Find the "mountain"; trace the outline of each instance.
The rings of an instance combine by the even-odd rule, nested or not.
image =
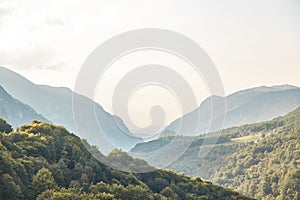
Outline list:
[[[52,122],[66,127],[66,128],[75,133],[88,140],[91,144],[99,146],[101,152],[106,153],[115,148],[120,148],[128,151],[131,148],[137,143],[142,141],[142,139],[133,136],[124,124],[122,120],[116,116],[113,116],[104,110],[100,105],[85,97],[71,91],[70,89],[62,87],[53,87],[41,85],[37,85],[31,82],[20,75],[8,69],[0,67],[0,83],[12,96],[28,105],[48,119]],[[79,106],[76,111],[77,123],[77,127],[75,127],[72,106],[72,100],[73,94]],[[95,113],[98,121],[90,119],[95,115]],[[100,134],[100,131],[104,132],[107,134]],[[102,130],[98,128],[100,123]]]
[[[211,148],[209,143],[203,144],[205,137],[201,135],[194,138],[192,144],[182,156],[167,168],[172,169],[178,172],[183,172],[190,176],[199,176],[218,184],[231,188],[246,195],[260,199],[292,199],[296,200],[300,199],[300,189],[299,185],[300,179],[300,106],[298,108],[284,116],[273,119],[269,121],[233,127],[223,130],[221,136],[213,147],[208,155],[204,157],[199,156],[200,148]],[[165,146],[174,138],[185,138],[182,136],[168,136],[150,142],[138,144],[130,151],[140,153],[145,152],[154,151]],[[215,137],[213,132],[209,137]]]
[[[288,85],[281,85],[279,86],[267,87],[265,86],[253,88],[237,92],[226,97],[226,109],[224,127],[225,128],[264,121],[272,119],[275,117],[282,116],[295,109],[300,105],[300,88]],[[203,101],[197,109],[172,122],[165,129],[162,134],[162,136],[172,134],[187,135],[191,131],[183,129],[179,134],[177,131],[181,121],[190,122],[195,121],[195,115],[196,117],[198,112],[200,116],[198,126],[197,133],[206,133],[210,124],[212,107],[212,105],[216,111],[221,110],[220,107],[223,101],[222,97],[212,96]],[[217,121],[221,119],[217,117]]]
[[[34,120],[37,120],[45,122],[49,122],[49,120],[48,120],[41,115],[39,114],[33,109],[29,106],[25,104],[14,98],[4,90],[4,88],[0,86],[0,117],[4,119],[10,123],[13,127],[17,127],[21,125],[26,124]]]
[[[148,166],[147,163],[141,160],[131,158],[127,153],[115,150],[106,157],[99,152],[95,147],[89,146],[90,152],[86,149],[83,141],[78,137],[70,133],[63,127],[35,121],[9,133],[0,132],[0,200],[36,199],[40,200],[49,199],[55,200],[62,199],[94,200],[98,199],[113,200],[121,199],[126,200],[138,200],[143,199],[147,200],[190,199],[237,199],[244,200],[251,199],[230,189],[224,188],[198,178],[190,178],[182,174],[179,175],[171,171],[154,169],[154,167],[152,172],[136,174],[121,172],[110,168],[96,159],[91,155],[90,151],[97,153],[99,157],[106,160],[126,162],[126,167],[133,167],[143,165]],[[7,127],[6,123],[0,120],[0,131],[2,126]]]

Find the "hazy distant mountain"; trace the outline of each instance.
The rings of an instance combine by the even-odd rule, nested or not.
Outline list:
[[[6,92],[2,86],[0,86],[0,117],[4,119],[10,123],[13,127],[17,127],[21,125],[26,124],[34,120],[35,120],[46,122],[50,122],[45,118],[39,114],[33,109],[29,106],[12,97],[11,95]]]
[[[73,94],[76,95],[81,106],[78,117],[85,128],[85,135],[80,135],[85,139],[86,139],[92,144],[98,146],[100,151],[107,154],[107,149],[114,147],[111,145],[105,146],[104,140],[108,138],[117,148],[121,148],[127,150],[134,146],[137,143],[142,141],[142,139],[123,133],[122,130],[129,131],[123,123],[121,119],[106,112],[100,105],[85,97],[72,92],[70,89],[62,87],[53,87],[41,85],[36,85],[20,75],[6,68],[0,67],[0,84],[11,94],[16,98],[30,106],[39,113],[40,113],[52,122],[64,126],[71,131],[77,133],[73,117],[72,106],[72,98]],[[106,137],[102,137],[95,132],[99,127],[98,123],[90,121],[90,116],[95,114],[93,113],[87,113],[86,110],[92,106],[95,107],[97,118],[103,127],[102,127],[106,133],[110,133]],[[115,120],[118,121],[119,126],[115,125]]]
[[[300,88],[288,85],[281,85],[279,86],[267,87],[265,86],[253,88],[237,92],[226,97],[226,115],[224,125],[225,128],[269,120],[279,116],[285,115],[300,105]],[[222,101],[222,97],[215,96],[205,99],[197,109],[172,122],[169,126],[167,126],[162,135],[174,134],[180,125],[180,120],[193,121],[196,111],[200,114],[197,133],[205,133],[208,129],[211,118],[211,113],[212,105],[217,111]],[[187,135],[190,130],[182,130],[181,134]]]

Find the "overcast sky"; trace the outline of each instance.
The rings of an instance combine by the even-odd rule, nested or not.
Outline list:
[[[104,41],[117,34],[134,29],[145,28],[160,28],[169,29],[184,34],[198,43],[208,54],[216,65],[222,79],[226,94],[229,94],[238,90],[263,85],[290,84],[300,86],[300,0],[209,0],[205,1],[197,0],[178,1],[174,0],[147,1],[143,0],[130,0],[126,1],[116,0],[101,1],[97,0],[59,0],[22,0],[18,1],[0,0],[0,65],[8,68],[19,73],[35,83],[73,88],[78,71],[88,54]],[[133,111],[140,114],[136,120],[138,124],[145,125],[150,122],[141,107],[145,107],[145,90],[139,92],[133,107]],[[161,98],[168,99],[165,103],[171,113],[167,116],[169,121],[177,117],[181,112],[175,108],[177,100],[172,97],[165,97],[165,93],[157,90],[155,101]],[[124,59],[123,65],[133,62],[146,64],[152,60],[160,60],[163,55],[151,54]],[[107,95],[96,95],[96,100],[100,101],[104,108],[111,112],[111,106],[109,94],[111,85],[106,88]],[[199,103],[209,93],[201,90],[197,96]],[[165,60],[173,65],[182,65],[174,58]],[[195,88],[199,89],[196,81],[191,81]]]

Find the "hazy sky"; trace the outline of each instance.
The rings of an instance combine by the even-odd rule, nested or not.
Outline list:
[[[109,0],[105,1],[93,0],[80,1],[76,0],[53,1],[39,0],[24,0],[16,1],[0,0],[0,65],[11,69],[21,74],[35,83],[56,86],[66,86],[72,89],[79,69],[90,52],[104,41],[117,34],[134,29],[145,28],[160,28],[169,29],[184,34],[198,43],[208,54],[214,62],[219,72],[223,82],[226,94],[242,89],[263,85],[290,84],[300,86],[300,0],[209,0],[205,1],[197,0],[178,1],[172,0],[151,1],[139,0]],[[169,121],[180,115],[180,110],[176,108],[176,99],[157,88],[153,101],[149,102],[145,91],[152,89],[146,88],[136,94],[136,99],[131,106],[133,114],[138,113],[135,122],[142,126],[148,124],[149,120],[145,114],[149,107],[145,106],[163,98],[166,102],[162,102],[171,113],[167,116]],[[128,65],[149,64],[146,62],[164,62],[174,65],[183,66],[185,65],[175,58],[161,58],[168,55],[156,55],[156,53],[147,53],[126,58],[119,64]],[[96,98],[107,110],[111,112],[110,95],[114,80],[108,79],[109,85],[104,87],[104,94],[96,94]],[[187,73],[195,90],[199,90],[197,96],[199,103],[208,93],[202,89],[201,80],[197,82],[196,78]]]

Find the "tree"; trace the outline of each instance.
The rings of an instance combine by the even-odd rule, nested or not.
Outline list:
[[[13,130],[10,124],[7,123],[4,119],[0,118],[0,132],[9,133]]]
[[[162,195],[172,199],[179,199],[178,195],[169,187],[167,187],[163,189],[160,193]]]
[[[32,181],[32,186],[33,196],[36,197],[43,192],[47,190],[55,189],[57,186],[57,185],[53,177],[51,172],[47,169],[45,168],[43,168],[39,170],[33,178]]]
[[[22,198],[22,195],[20,187],[15,182],[12,177],[8,174],[2,174],[4,175],[0,176],[0,199],[4,199],[17,200]]]
[[[132,200],[138,200],[142,199],[146,200],[150,200],[152,199],[150,193],[149,195],[149,191],[145,188],[144,188],[141,186],[136,186],[130,185],[125,189],[127,189],[126,196],[130,198]]]
[[[8,134],[0,134],[0,200],[5,199],[26,199],[30,200],[34,199],[61,200],[67,199],[74,200],[97,200],[128,199],[132,200],[137,199],[159,200],[174,199],[186,199],[186,194],[190,193],[190,198],[206,195],[215,199],[231,199],[228,197],[240,197],[238,193],[230,192],[223,193],[224,189],[197,179],[192,179],[183,175],[177,175],[175,172],[155,169],[153,172],[136,174],[120,172],[111,169],[93,157],[84,146],[80,138],[60,127],[45,123],[34,122],[30,124],[22,126],[17,130]],[[144,166],[145,161],[135,159],[131,157],[126,153],[116,151],[114,155],[110,158],[103,156],[103,159],[109,159],[127,163],[140,164]],[[238,199],[247,199],[246,196]]]

